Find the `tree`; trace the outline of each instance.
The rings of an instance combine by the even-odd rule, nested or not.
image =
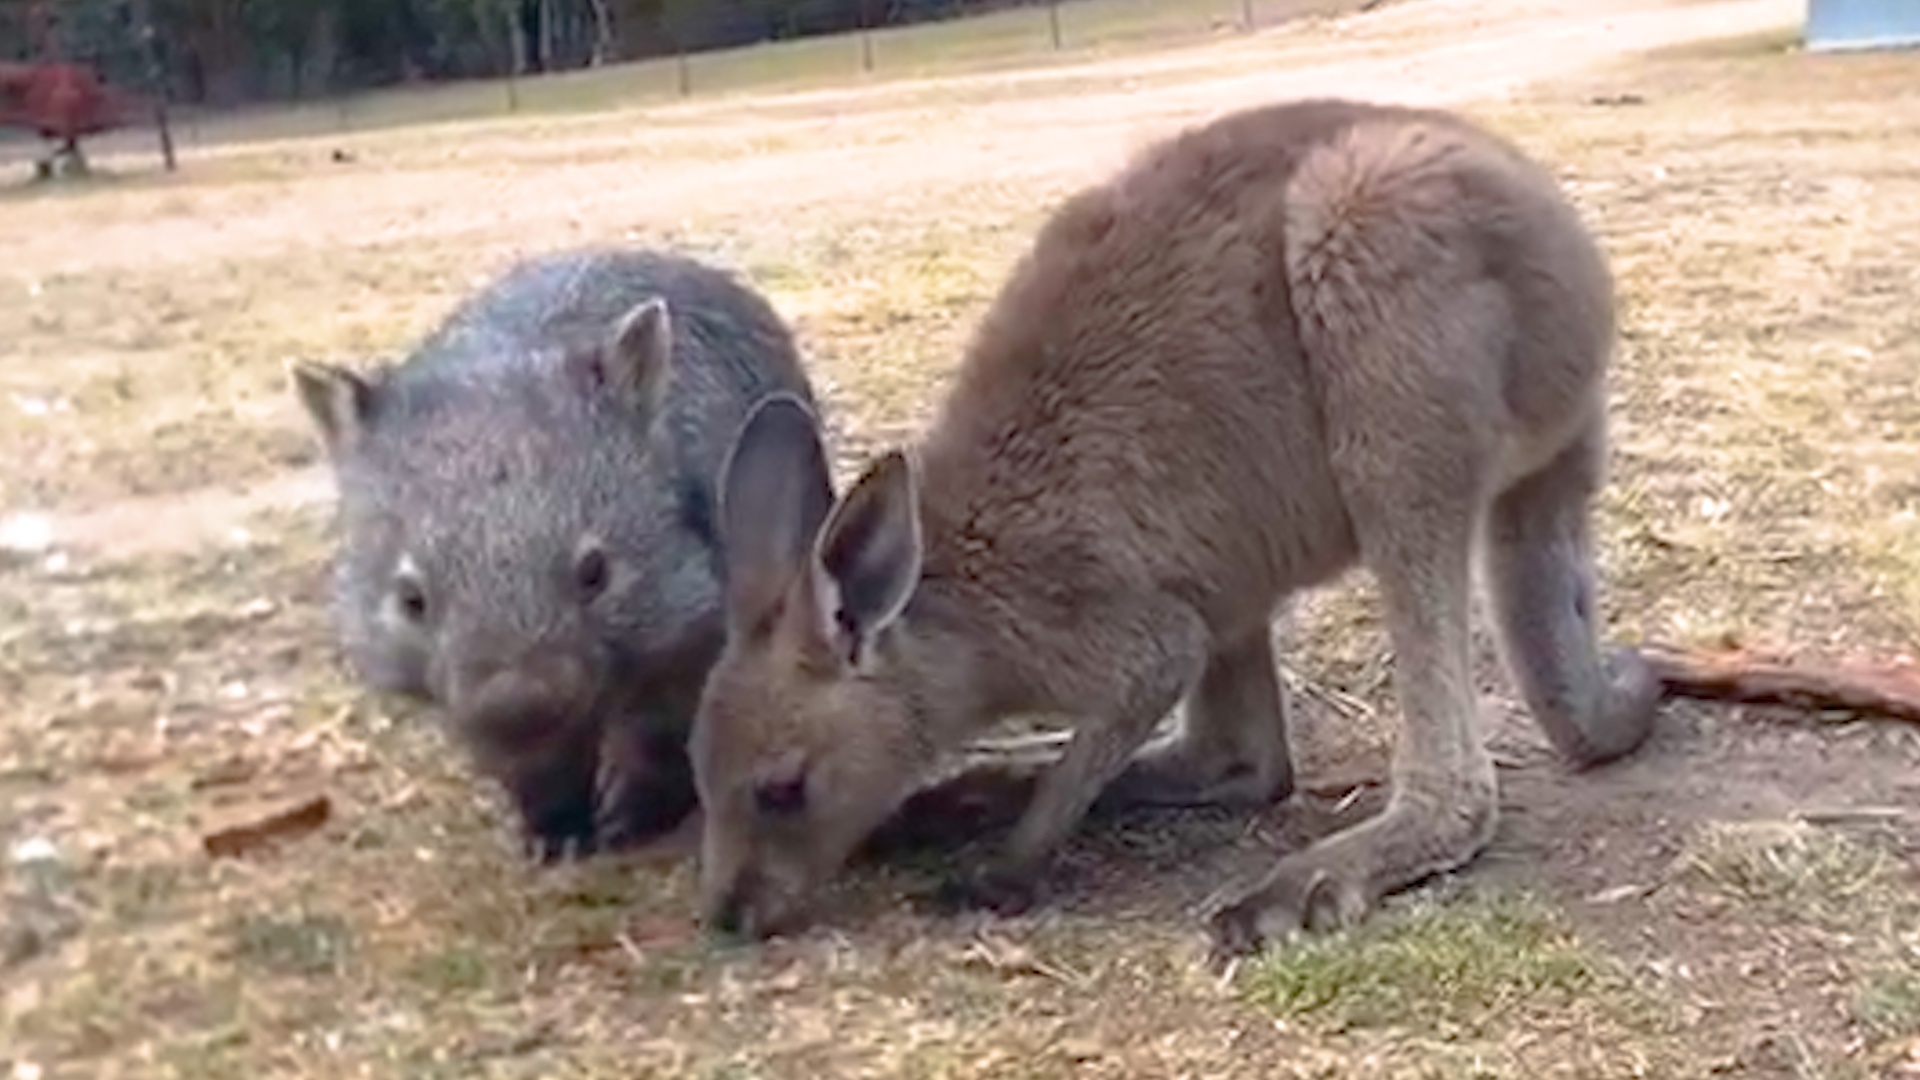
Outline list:
[[[990,5],[988,0],[0,0],[0,59],[62,55],[97,64],[110,79],[147,86],[150,65],[158,65],[159,81],[177,100],[205,104],[310,96],[316,92],[347,91],[415,78],[451,79],[564,69],[684,51],[693,52],[785,37],[846,31],[864,25],[863,16],[885,12],[889,22],[939,18]],[[138,29],[150,20],[155,36],[150,50]],[[134,3],[151,8],[147,16],[136,20],[129,12]]]
[[[590,0],[595,24],[595,33],[594,46],[589,62],[589,66],[597,67],[607,62],[615,49],[615,35],[608,0]]]

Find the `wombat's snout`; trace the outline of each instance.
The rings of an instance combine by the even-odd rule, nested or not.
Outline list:
[[[471,674],[465,681],[472,691],[455,702],[456,722],[486,753],[511,757],[542,756],[568,742],[573,732],[591,725],[598,685],[589,664],[576,656],[551,653],[530,656],[517,663]]]
[[[573,657],[548,655],[492,671],[473,681],[471,694],[454,704],[454,721],[472,747],[479,768],[501,781],[518,805],[525,827],[542,859],[568,851],[583,855],[596,849],[596,782],[600,725],[596,713],[596,685],[590,665]]]

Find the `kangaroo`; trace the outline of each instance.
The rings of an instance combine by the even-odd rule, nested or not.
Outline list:
[[[1390,802],[1380,814],[1289,855],[1209,917],[1216,949],[1235,955],[1274,933],[1354,923],[1387,894],[1474,859],[1496,829],[1496,773],[1479,728],[1468,644],[1476,553],[1510,673],[1554,747],[1581,768],[1634,751],[1649,733],[1662,688],[1640,652],[1599,647],[1589,517],[1606,452],[1604,375],[1615,333],[1611,270],[1550,174],[1497,135],[1450,113],[1335,99],[1250,108],[1179,133],[1142,152],[1112,179],[1068,198],[1042,228],[974,331],[949,397],[915,447],[885,451],[836,499],[812,410],[794,396],[769,395],[744,420],[722,469],[726,644],[703,689],[689,746],[705,818],[701,852],[702,919],[718,933],[756,938],[800,928],[813,898],[940,754],[1009,713],[1053,713],[1073,720],[1073,734],[995,857],[953,883],[952,898],[1010,914],[1032,905],[1052,855],[1104,790],[1133,803],[1258,805],[1289,797],[1295,782],[1269,629],[1288,596],[1363,564],[1376,576],[1395,653],[1399,726]],[[1152,729],[1183,700],[1183,725],[1157,741]]]

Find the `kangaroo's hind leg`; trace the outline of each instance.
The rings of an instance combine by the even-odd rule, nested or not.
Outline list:
[[[1386,894],[1471,861],[1492,838],[1499,814],[1495,769],[1482,739],[1470,660],[1474,549],[1509,460],[1530,440],[1548,438],[1550,418],[1517,418],[1511,404],[1515,377],[1546,386],[1588,381],[1581,368],[1514,371],[1507,365],[1518,333],[1515,284],[1500,276],[1508,262],[1486,257],[1495,231],[1480,224],[1486,218],[1504,221],[1534,196],[1516,192],[1500,158],[1443,125],[1396,122],[1359,126],[1302,159],[1287,194],[1287,275],[1310,387],[1318,399],[1327,460],[1363,559],[1378,585],[1395,660],[1394,688],[1400,719],[1392,765],[1392,795],[1382,812],[1282,858],[1261,882],[1213,914],[1216,956],[1251,950],[1274,928],[1317,928],[1360,920]]]
[[[1322,928],[1358,920],[1388,893],[1470,861],[1492,837],[1497,817],[1497,787],[1492,759],[1481,740],[1469,651],[1472,583],[1472,545],[1482,507],[1472,441],[1420,451],[1418,438],[1359,471],[1372,476],[1356,480],[1356,526],[1382,598],[1396,663],[1395,688],[1401,721],[1394,750],[1391,797],[1382,812],[1282,858],[1264,880],[1215,914],[1211,923],[1220,953],[1250,951],[1277,925]]]

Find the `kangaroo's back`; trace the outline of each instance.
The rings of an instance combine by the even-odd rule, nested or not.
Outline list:
[[[1398,393],[1412,404],[1444,380],[1454,420],[1484,427],[1512,444],[1498,453],[1520,471],[1569,434],[1598,375],[1612,327],[1604,266],[1546,175],[1495,138],[1444,112],[1334,100],[1285,103],[1232,115],[1149,148],[1111,180],[1072,197],[1043,228],[976,332],[965,364],[924,448],[928,515],[998,539],[994,550],[1026,551],[1025,565],[982,564],[977,545],[929,553],[934,567],[1023,586],[1047,563],[1103,566],[1190,593],[1223,622],[1265,616],[1261,598],[1281,585],[1319,582],[1353,560],[1356,539],[1331,458],[1340,435],[1328,431],[1328,388],[1362,365],[1379,377],[1368,401]],[[1464,317],[1510,321],[1501,349],[1435,351],[1434,328],[1377,306],[1387,285],[1436,293],[1462,288],[1487,302]],[[1354,333],[1396,333],[1405,347],[1371,355]]]
[[[1505,141],[1448,113],[1406,111],[1361,118],[1304,157],[1289,186],[1286,213],[1286,275],[1299,343],[1312,362],[1312,383],[1324,409],[1371,408],[1385,396],[1445,402],[1456,419],[1482,424],[1499,439],[1497,470],[1509,479],[1543,465],[1591,416],[1615,333],[1612,282],[1603,254],[1550,173]],[[1396,422],[1397,410],[1389,408],[1339,420],[1355,428]],[[1338,401],[1341,386],[1367,387],[1351,405]]]

